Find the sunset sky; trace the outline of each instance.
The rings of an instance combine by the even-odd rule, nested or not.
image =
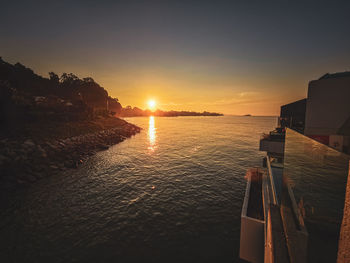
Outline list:
[[[46,1],[13,1],[1,6],[0,27],[0,56],[6,61],[13,63],[19,62],[32,69],[37,73],[48,77],[48,71],[74,73],[80,77],[90,76],[108,91],[111,96],[118,98],[124,107],[128,105],[146,108],[148,100],[154,99],[161,110],[177,110],[212,111],[230,114],[279,115],[280,106],[306,96],[308,82],[328,72],[346,71],[350,69],[350,1],[282,1],[58,1],[50,3]]]

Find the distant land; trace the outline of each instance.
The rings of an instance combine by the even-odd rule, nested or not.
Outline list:
[[[205,111],[203,112],[183,111],[165,111],[159,110],[159,109],[153,112],[149,110],[143,110],[139,108],[135,107],[133,108],[130,106],[126,106],[128,107],[122,108],[120,115],[122,117],[137,117],[148,116],[167,117],[188,116],[222,116],[224,115],[220,113],[210,112]]]

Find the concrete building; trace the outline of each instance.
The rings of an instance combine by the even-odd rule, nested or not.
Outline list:
[[[304,134],[307,136],[323,143],[344,152],[349,152],[350,120],[350,72],[342,72],[344,73],[326,74],[319,79],[311,81],[309,84],[307,101],[306,106],[305,127]]]
[[[302,133],[304,132],[305,124],[305,120],[306,106],[307,100],[306,98],[281,106],[280,116],[279,120],[281,128],[290,128]]]

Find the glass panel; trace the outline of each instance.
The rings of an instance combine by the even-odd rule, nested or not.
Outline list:
[[[350,156],[339,152],[329,147],[292,130],[288,129],[286,133],[283,177],[284,182],[288,182],[294,194],[295,200],[303,218],[309,234],[309,260],[312,262],[326,262],[330,260],[335,262],[337,246],[343,212],[346,184],[349,168],[349,160]],[[287,205],[288,201],[284,197],[283,203]],[[282,190],[286,192],[286,186]]]

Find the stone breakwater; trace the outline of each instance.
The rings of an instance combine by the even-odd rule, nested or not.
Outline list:
[[[109,129],[77,136],[69,138],[56,140],[42,140],[39,142],[29,139],[20,141],[7,139],[0,140],[0,186],[5,188],[21,184],[33,183],[45,177],[62,172],[68,169],[77,168],[89,156],[94,154],[98,151],[107,149],[112,145],[119,143],[139,132],[141,128],[126,122],[124,125]]]

